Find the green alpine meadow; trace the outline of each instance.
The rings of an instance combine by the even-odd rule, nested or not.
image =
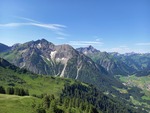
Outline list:
[[[150,6],[150,0],[0,0],[0,113],[150,113]]]

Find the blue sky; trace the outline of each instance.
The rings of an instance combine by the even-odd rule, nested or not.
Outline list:
[[[0,42],[8,45],[12,45],[16,43],[23,43],[28,41],[41,39],[44,38],[49,41],[55,44],[69,44],[76,48],[79,47],[84,47],[89,45],[93,46],[101,51],[116,52],[124,53],[129,52],[150,52],[150,0],[0,0]]]

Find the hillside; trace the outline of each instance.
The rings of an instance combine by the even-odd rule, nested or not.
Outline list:
[[[13,49],[10,50],[6,52],[1,53],[0,56],[7,60],[13,64],[21,68],[24,68],[34,73],[38,74],[54,76],[57,76],[65,78],[69,78],[77,80],[79,80],[83,82],[95,85],[97,87],[101,87],[102,92],[103,91],[108,91],[113,93],[117,93],[116,92],[112,86],[119,87],[124,87],[123,85],[112,76],[109,76],[108,72],[100,65],[95,63],[93,60],[83,54],[78,52],[74,48],[69,45],[55,45],[52,43],[44,39],[41,40],[33,41],[18,45]]]
[[[128,112],[132,113],[133,111],[137,109],[130,108],[127,103],[124,107],[122,102],[115,99],[109,97],[105,95],[94,87],[95,86],[85,84],[80,82],[69,79],[61,78],[57,77],[43,76],[37,75],[27,71],[25,71],[14,66],[14,69],[11,68],[12,64],[10,64],[6,61],[2,59],[1,58],[0,73],[0,86],[4,87],[6,91],[6,93],[11,95],[1,94],[0,95],[0,108],[1,112],[9,113],[10,111],[13,113],[19,113],[22,109],[22,113],[31,112],[39,113],[44,112],[49,112],[52,110],[56,111],[60,113],[67,112],[69,111],[70,113],[83,111],[86,113],[89,111],[91,113],[97,113],[106,112],[110,113],[115,112],[121,113],[119,112]],[[29,96],[18,96],[11,94],[8,92],[10,88],[14,88],[14,90],[17,88],[22,88],[29,91]],[[3,65],[7,63],[7,65]]]
[[[106,52],[103,52],[99,51],[93,47],[89,46],[89,47],[82,48],[78,48],[75,50],[79,51],[79,52],[84,54],[92,59],[97,65],[101,65],[104,68],[110,73],[108,74],[115,75],[127,75],[132,73],[135,72],[135,69],[134,69],[121,60],[112,56],[112,55]]]
[[[16,66],[13,65],[1,58],[0,61],[0,86],[2,86],[6,89],[13,90],[7,87],[14,87],[15,91],[18,87],[25,90],[29,92],[30,95],[37,97],[43,98],[43,95],[47,94],[50,95],[55,95],[55,98],[61,98],[61,94],[62,95],[67,98],[73,98],[74,96],[80,99],[84,98],[83,105],[88,99],[89,106],[94,106],[93,109],[97,109],[99,111],[106,111],[106,108],[110,101],[103,103],[102,107],[97,99],[100,90],[100,95],[105,95],[115,103],[119,103],[128,106],[127,109],[130,109],[129,105],[130,106],[139,110],[143,109],[144,110],[150,111],[150,107],[148,105],[150,100],[144,100],[144,98],[149,98],[149,93],[144,92],[140,87],[135,87],[126,85],[120,81],[120,77],[130,74],[134,74],[141,77],[143,73],[148,74],[149,73],[148,64],[146,69],[141,71],[134,71],[137,69],[132,68],[119,57],[116,57],[116,54],[111,53],[103,52],[96,50],[91,46],[87,48],[82,48],[81,51],[77,51],[69,45],[55,45],[49,42],[44,39],[41,40],[33,41],[22,44],[18,44],[8,51],[0,54],[4,58],[9,60],[10,62],[15,64]],[[81,87],[86,84],[86,86],[90,88],[88,90],[93,92],[93,86],[98,89],[98,95],[93,93],[92,95],[95,95],[95,97],[87,98],[91,93],[84,89],[88,88]],[[78,96],[83,92],[78,91],[79,94],[74,95],[75,92],[74,89],[79,90],[83,90],[87,92],[84,92],[82,97]],[[63,90],[66,86],[67,83],[67,90],[74,93],[70,93],[62,94]],[[79,85],[73,86],[76,82]],[[85,56],[82,51],[86,52]],[[117,105],[112,109],[117,109],[116,107]],[[68,101],[75,101],[69,99]],[[103,63],[98,63],[101,61]],[[64,109],[63,107],[59,109]],[[94,100],[91,102],[90,100]],[[119,108],[122,110],[123,108]],[[139,103],[141,104],[134,104]]]
[[[112,75],[123,75],[125,76],[135,74],[138,76],[140,74],[141,76],[145,76],[148,75],[150,68],[150,54],[148,53],[143,54],[137,53],[129,53],[121,54],[113,52],[112,53],[102,52],[98,50],[93,47],[89,46],[90,47],[79,48],[75,49],[79,52],[84,54],[92,59],[95,63],[100,65],[104,68]]]
[[[136,97],[134,97],[131,95],[129,100],[135,105],[138,106],[143,106],[143,107],[145,106],[146,108],[150,108],[150,75],[144,76],[140,75],[140,76],[133,75],[129,76],[124,76],[118,75],[120,76],[115,76],[120,79],[124,85],[130,87],[128,88],[132,88],[133,89],[129,91],[131,92],[131,91],[135,93],[134,95],[137,95],[137,86],[140,89],[141,95],[140,95]],[[126,92],[126,90],[118,89],[118,90],[122,92]],[[148,111],[150,111],[149,109]]]
[[[150,54],[148,53],[143,54],[137,53],[126,53],[128,54],[123,54],[115,55],[117,54],[112,54],[114,58],[116,58],[120,60],[128,65],[137,71],[143,71],[147,70],[147,72],[150,68]]]

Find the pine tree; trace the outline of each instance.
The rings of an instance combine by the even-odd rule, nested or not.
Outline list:
[[[85,113],[89,113],[89,108],[90,110],[88,103],[86,106]]]
[[[19,88],[15,88],[14,90],[14,94],[17,95],[19,95]]]
[[[54,100],[55,98],[53,94],[51,95],[50,96],[50,100]]]
[[[70,99],[66,98],[65,97],[64,102],[63,104],[65,108],[68,108],[68,103],[69,101],[68,100]]]
[[[77,97],[75,100],[75,107],[79,107],[79,99]]]
[[[43,107],[47,109],[50,107],[50,96],[49,95],[45,95],[43,99]]]
[[[37,108],[36,111],[38,113],[46,113],[45,109],[41,108]]]
[[[8,87],[6,92],[8,93],[6,94],[12,94],[10,95],[14,94],[14,88],[12,87]]]
[[[25,91],[25,95],[29,96],[29,92],[27,88]]]
[[[49,108],[50,113],[55,113],[55,112],[57,108],[56,109],[56,104],[55,100],[52,100],[50,104],[50,110]]]
[[[1,94],[5,94],[6,93],[4,87],[2,86],[0,86],[0,92]]]

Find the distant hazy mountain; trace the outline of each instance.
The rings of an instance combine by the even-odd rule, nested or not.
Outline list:
[[[110,53],[104,52],[100,52],[100,51],[93,48],[94,47],[88,46],[90,47],[81,48],[77,48],[76,50],[84,54],[92,59],[95,63],[100,65],[106,69],[110,74],[115,75],[129,75],[134,74],[139,75],[141,72],[141,77],[143,73],[143,76],[149,73],[150,69],[150,53],[141,54],[137,53],[129,53],[121,54],[114,52]]]
[[[78,48],[76,50],[82,53],[86,54],[90,54],[99,53],[100,51],[96,49],[92,46],[90,45],[91,46]]]
[[[100,65],[106,69],[110,74],[115,75],[127,75],[134,72],[136,70],[134,69],[121,60],[117,58],[113,57],[114,56],[106,52],[101,52],[97,50],[90,46],[88,47],[82,48],[78,48],[75,50],[79,51],[79,52],[84,54],[91,58],[95,63]]]
[[[3,52],[9,49],[10,49],[10,47],[1,43],[0,44],[0,52]]]
[[[150,71],[150,54],[148,53],[143,54],[135,53],[128,53],[124,54],[116,55],[112,54],[114,58],[115,57],[117,59],[118,59],[125,63],[136,70],[137,71],[148,70],[149,69]]]

